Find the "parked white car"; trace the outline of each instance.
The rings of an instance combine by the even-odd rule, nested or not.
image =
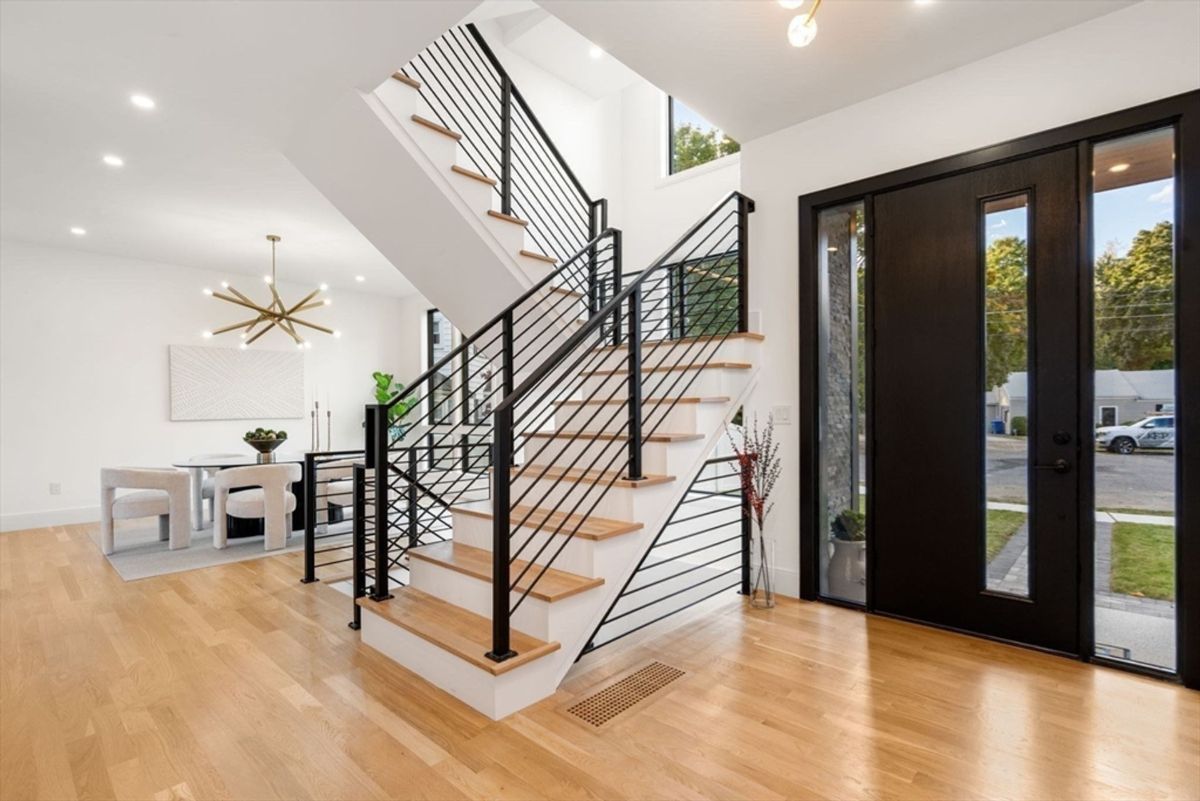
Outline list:
[[[1112,452],[1128,455],[1139,449],[1173,449],[1175,445],[1175,419],[1173,415],[1158,415],[1146,418],[1134,424],[1121,426],[1109,426],[1097,428],[1095,436],[1096,444]]]

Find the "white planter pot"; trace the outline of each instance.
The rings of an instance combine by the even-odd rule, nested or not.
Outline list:
[[[865,559],[866,541],[850,541],[833,538],[831,542],[833,547],[833,554],[829,562],[827,574],[829,594],[834,597],[861,602],[865,602],[865,591],[866,569]]]

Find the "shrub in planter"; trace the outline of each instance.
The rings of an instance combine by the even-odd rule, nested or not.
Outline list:
[[[1016,416],[1011,419],[1010,430],[1012,435],[1017,436],[1027,436],[1028,430],[1028,422],[1026,416]]]

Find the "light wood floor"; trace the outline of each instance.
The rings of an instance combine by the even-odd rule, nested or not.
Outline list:
[[[1200,797],[1200,693],[1115,671],[821,605],[785,602],[771,612],[744,610],[736,597],[725,598],[702,616],[629,645],[617,644],[586,658],[555,697],[501,723],[492,723],[366,648],[347,627],[348,599],[326,586],[298,584],[299,555],[287,555],[124,584],[90,542],[87,526],[0,535],[0,797],[7,799],[143,798],[247,799],[509,798],[580,798],[1155,799]],[[565,703],[608,678],[652,657],[689,671],[641,711],[599,732],[566,717]]]

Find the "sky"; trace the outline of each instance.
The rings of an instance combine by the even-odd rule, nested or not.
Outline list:
[[[1173,179],[1165,179],[1107,191],[1096,195],[1093,204],[1095,253],[1099,255],[1112,243],[1118,255],[1125,255],[1133,238],[1140,230],[1152,228],[1157,222],[1173,219]],[[989,246],[995,239],[1009,236],[1026,237],[1026,209],[1019,208],[988,215],[987,240]]]

